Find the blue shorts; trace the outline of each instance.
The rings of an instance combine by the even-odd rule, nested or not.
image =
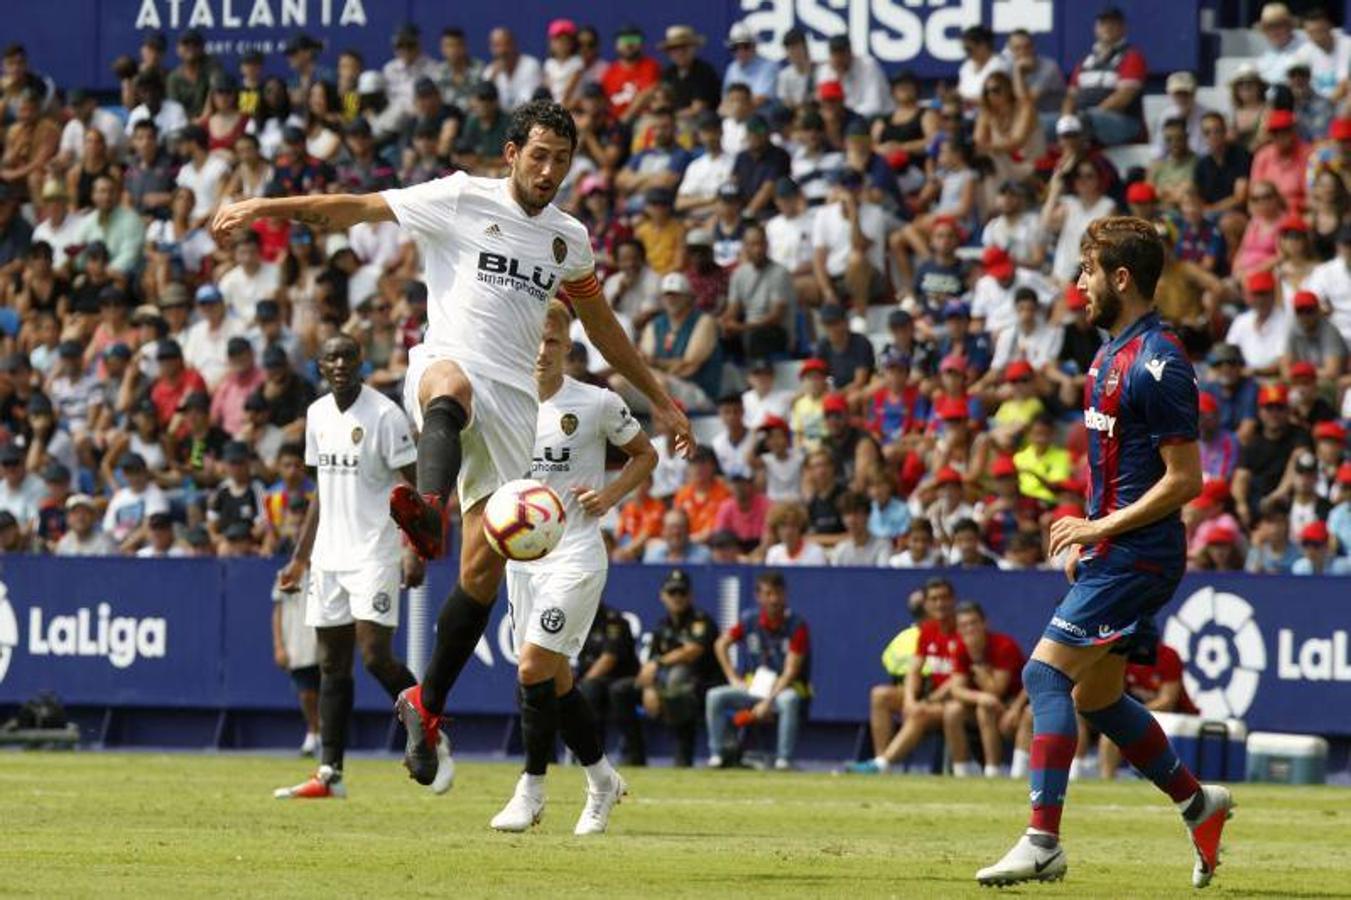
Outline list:
[[[1078,564],[1075,582],[1055,611],[1042,636],[1062,644],[1085,647],[1110,644],[1112,653],[1132,655],[1138,650],[1151,650],[1160,638],[1153,617],[1172,597],[1181,580],[1183,566],[1167,566],[1139,559],[1128,551],[1110,547],[1105,554],[1084,559]]]

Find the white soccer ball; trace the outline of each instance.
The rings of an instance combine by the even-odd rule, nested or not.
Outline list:
[[[527,561],[540,559],[553,550],[562,538],[567,518],[562,501],[550,487],[534,479],[521,479],[506,483],[497,489],[487,502],[483,519],[483,532],[490,546],[500,555],[510,560]]]

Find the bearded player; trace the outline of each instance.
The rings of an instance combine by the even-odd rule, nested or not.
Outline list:
[[[1000,861],[976,873],[980,884],[997,885],[1062,879],[1068,860],[1059,839],[1060,820],[1077,739],[1076,710],[1121,748],[1123,757],[1174,801],[1191,836],[1195,853],[1193,886],[1206,887],[1218,866],[1220,835],[1234,803],[1228,788],[1201,784],[1181,762],[1153,715],[1123,689],[1127,656],[1156,647],[1155,614],[1173,595],[1185,568],[1186,543],[1179,509],[1200,492],[1202,477],[1197,440],[1197,388],[1194,372],[1178,339],[1166,330],[1152,302],[1164,260],[1164,248],[1151,223],[1132,217],[1111,217],[1091,222],[1082,243],[1078,288],[1088,297],[1090,321],[1111,335],[1091,366],[1085,388],[1091,483],[1087,518],[1064,517],[1051,526],[1049,556],[1069,549],[1066,572],[1072,587],[1056,610],[1022,675],[1034,716],[1030,779],[1031,819],[1026,833]]]
[[[625,792],[625,783],[604,755],[592,709],[574,684],[570,659],[581,651],[599,606],[607,575],[608,559],[599,524],[600,517],[642,483],[656,466],[657,453],[621,398],[611,391],[579,382],[563,374],[571,317],[563,303],[555,300],[549,306],[536,368],[540,404],[532,476],[555,490],[565,504],[566,522],[562,541],[541,561],[507,563],[508,600],[518,661],[518,688],[525,766],[510,802],[490,821],[494,830],[522,832],[540,820],[545,804],[545,775],[558,733],[583,767],[587,781],[587,800],[573,833],[580,835],[604,833],[612,809]],[[609,443],[619,448],[629,457],[622,471],[608,485],[604,484],[606,452]]]
[[[571,166],[578,136],[571,115],[558,103],[532,100],[513,113],[503,153],[510,173],[502,179],[470,177],[463,172],[408,188],[363,195],[330,195],[246,200],[221,208],[211,226],[218,242],[223,243],[260,217],[290,218],[325,230],[343,230],[361,222],[396,222],[414,237],[422,254],[429,291],[428,327],[424,343],[411,351],[403,398],[420,432],[416,489],[402,484],[390,492],[390,514],[423,559],[439,557],[443,547],[443,511],[452,486],[457,489],[464,529],[458,581],[438,614],[435,645],[422,682],[401,694],[395,710],[409,733],[404,762],[415,781],[428,786],[437,776],[440,721],[446,697],[486,628],[505,565],[482,534],[483,506],[495,488],[530,471],[538,404],[533,372],[548,301],[562,288],[590,338],[611,366],[650,400],[656,421],[673,432],[680,453],[692,447],[689,423],[643,361],[600,291],[587,232],[582,224],[551,204]]]

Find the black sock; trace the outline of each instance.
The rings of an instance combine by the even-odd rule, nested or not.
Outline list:
[[[423,707],[433,715],[442,713],[446,696],[474,651],[489,622],[490,606],[477,602],[457,583],[438,614],[435,644],[422,681],[421,696]]]
[[[521,712],[522,739],[525,752],[525,773],[536,776],[544,776],[553,756],[554,746],[559,724],[559,702],[556,696],[554,679],[530,685],[518,685],[518,701]]]
[[[1196,821],[1204,810],[1205,806],[1205,795],[1203,790],[1197,792],[1183,812],[1183,816],[1187,821],[1192,822]]]
[[[417,684],[416,679],[403,661],[395,659],[391,659],[380,665],[367,665],[366,669],[381,685],[392,699],[396,699],[402,691]]]
[[[603,749],[600,741],[595,717],[590,705],[575,686],[565,695],[558,698],[559,728],[564,742],[582,766],[591,765],[599,761],[603,755]]]
[[[351,675],[334,675],[322,674],[319,699],[320,729],[322,748],[321,763],[338,770],[342,769],[354,694],[354,683]]]
[[[456,481],[461,461],[460,433],[468,422],[468,413],[458,401],[448,396],[437,396],[429,402],[423,412],[423,425],[419,439],[417,465],[417,488],[420,493],[438,495],[444,503]]]

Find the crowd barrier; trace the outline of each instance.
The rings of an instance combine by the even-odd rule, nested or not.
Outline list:
[[[755,31],[763,56],[782,59],[781,36],[791,27],[804,28],[823,59],[828,36],[849,31],[857,52],[866,52],[889,69],[910,68],[922,77],[953,78],[963,56],[959,32],[979,22],[993,29],[1000,47],[1009,31],[1023,27],[1033,34],[1042,53],[1058,61],[1067,73],[1086,53],[1092,38],[1092,20],[1102,5],[1064,0],[950,0],[922,3],[905,0],[775,0],[713,0],[674,8],[667,4],[636,4],[515,0],[508,9],[498,4],[448,4],[426,0],[46,0],[42,3],[7,3],[8,32],[26,44],[34,66],[68,87],[116,89],[109,65],[118,54],[135,54],[144,35],[161,31],[168,36],[171,64],[175,37],[191,27],[202,31],[208,51],[233,69],[245,51],[263,51],[268,73],[288,74],[282,50],[287,40],[303,30],[325,42],[325,65],[331,71],[338,50],[352,48],[364,54],[368,67],[377,68],[391,57],[390,37],[405,22],[421,26],[424,49],[437,60],[440,29],[453,24],[464,29],[474,55],[487,59],[489,31],[504,24],[513,28],[524,51],[542,58],[546,51],[545,23],[561,15],[598,27],[605,57],[613,58],[612,37],[621,24],[635,23],[645,32],[648,48],[664,66],[667,61],[656,48],[669,24],[689,24],[708,39],[702,54],[721,71],[730,58],[723,42],[732,23],[744,21]],[[1143,47],[1153,73],[1207,66],[1206,32],[1222,22],[1220,0],[1134,0],[1125,6],[1135,41]]]
[[[138,560],[7,557],[0,561],[0,706],[14,705],[48,689],[76,707],[293,712],[294,704],[288,677],[272,663],[269,591],[278,565],[269,560]],[[1159,618],[1160,630],[1185,659],[1187,688],[1207,717],[1242,717],[1250,729],[1351,736],[1351,655],[1346,604],[1351,578],[1190,575]],[[868,686],[886,677],[880,665],[881,649],[906,622],[906,596],[931,573],[917,570],[795,569],[787,571],[789,604],[807,620],[812,633],[815,723],[866,722]],[[1010,633],[1029,651],[1066,586],[1059,573],[948,572],[961,598],[983,603],[993,628]],[[489,630],[451,698],[450,710],[459,715],[496,716],[514,713],[514,668],[505,603],[497,603]],[[650,629],[662,613],[657,591],[667,568],[624,565],[611,570],[604,601],[625,613],[646,644]],[[725,621],[753,605],[754,567],[693,567],[696,602]],[[371,713],[388,711],[388,699],[365,673],[358,673],[357,708]],[[448,591],[455,572],[444,562],[430,570],[430,595],[435,606]]]

